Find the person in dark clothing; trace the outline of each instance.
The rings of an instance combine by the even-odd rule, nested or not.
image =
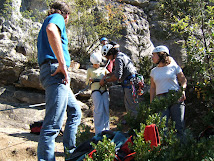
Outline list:
[[[118,44],[115,42],[114,41],[108,42],[108,39],[106,37],[102,37],[100,40],[100,42],[103,46],[107,44],[110,44],[114,46],[115,49],[116,47],[119,52],[119,44]],[[114,69],[115,64],[113,63],[115,63],[115,59],[111,60],[109,59],[106,63],[105,67],[106,67],[107,70],[111,73]]]
[[[128,112],[131,112],[131,114],[136,116],[137,115],[138,105],[133,99],[131,86],[130,81],[131,78],[135,77],[135,76],[137,73],[136,69],[130,58],[125,54],[119,51],[118,48],[113,45],[109,44],[107,44],[103,46],[102,51],[102,55],[106,57],[108,60],[112,60],[115,59],[115,70],[111,73],[110,73],[103,77],[103,78],[100,82],[101,85],[103,85],[107,83],[108,82],[113,82],[117,81],[120,82],[124,90],[124,99],[125,107]]]

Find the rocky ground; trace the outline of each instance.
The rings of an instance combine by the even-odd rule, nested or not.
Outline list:
[[[31,134],[29,125],[34,122],[42,120],[44,116],[44,111],[45,113],[44,107],[30,108],[21,104],[11,104],[4,102],[0,102],[0,157],[0,161],[36,161],[36,150],[38,142],[39,135]],[[64,161],[63,153],[62,136],[58,136],[56,142],[56,146],[55,151],[57,161]],[[125,112],[118,112],[116,113],[111,111],[111,129],[116,128],[117,124],[121,119],[124,116]],[[82,120],[83,123],[91,127],[91,131],[92,137],[94,134],[93,117],[87,113],[87,117],[84,117]]]

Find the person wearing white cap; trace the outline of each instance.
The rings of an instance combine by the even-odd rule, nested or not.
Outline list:
[[[90,56],[90,61],[93,65],[93,66],[87,69],[87,75],[86,84],[91,84],[91,88],[92,94],[91,92],[92,99],[94,106],[94,111],[93,111],[95,130],[95,134],[97,134],[105,130],[109,130],[109,93],[106,86],[101,86],[99,82],[105,75],[109,73],[107,69],[104,67],[100,67],[100,63],[102,62],[102,58],[101,54],[97,53],[92,53]]]
[[[183,139],[184,133],[184,122],[185,106],[184,101],[186,98],[185,94],[185,90],[187,86],[187,81],[184,74],[183,75],[182,69],[176,64],[178,63],[174,63],[170,57],[170,53],[168,48],[165,46],[161,45],[156,47],[155,48],[152,53],[152,57],[153,63],[157,64],[157,66],[152,69],[150,75],[151,79],[150,92],[150,102],[152,102],[155,97],[159,97],[166,96],[170,89],[171,90],[177,91],[182,90],[182,95],[180,99],[179,98],[178,103],[171,106],[161,114],[164,114],[162,115],[167,117],[167,123],[169,118],[171,115],[172,120],[176,122],[175,127],[177,130],[177,136],[181,139]]]

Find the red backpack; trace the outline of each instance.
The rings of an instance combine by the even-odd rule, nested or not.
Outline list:
[[[160,145],[160,138],[158,130],[156,125],[155,124],[151,124],[151,125],[146,126],[144,133],[144,137],[145,141],[151,141],[151,144],[150,145],[152,150],[153,146],[154,146],[158,147],[156,146]]]

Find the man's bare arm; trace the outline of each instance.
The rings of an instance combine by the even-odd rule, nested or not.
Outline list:
[[[46,30],[49,42],[52,49],[54,53],[57,58],[59,65],[57,69],[52,75],[53,76],[57,74],[58,73],[63,73],[64,77],[65,77],[63,81],[63,83],[67,84],[68,82],[68,74],[66,64],[63,53],[61,38],[60,33],[58,28],[55,24],[51,23],[46,27]]]

